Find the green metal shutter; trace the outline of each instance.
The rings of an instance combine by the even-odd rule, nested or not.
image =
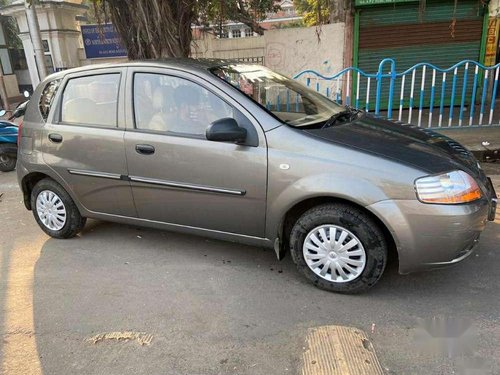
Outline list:
[[[394,4],[386,6],[363,8],[359,9],[359,30],[358,67],[367,73],[377,73],[381,59],[390,58],[395,59],[397,72],[402,72],[418,63],[425,62],[433,64],[441,68],[448,68],[460,61],[467,59],[479,61],[484,12],[481,2],[476,0],[462,0],[457,2],[457,8],[454,10],[454,1],[443,1],[427,0],[425,12],[419,12],[419,3]],[[382,86],[381,109],[387,108],[389,87],[388,80],[384,80]],[[400,79],[395,84],[393,107],[399,106]],[[451,85],[447,84],[444,102],[448,104],[451,93]],[[415,94],[420,89],[421,75],[417,73],[415,81]],[[373,85],[370,91],[370,103],[375,103],[375,88]],[[366,87],[361,80],[360,97],[364,98],[366,94]],[[431,84],[431,73],[426,75],[426,88]],[[436,82],[436,90],[439,94],[441,88],[440,76]],[[462,87],[464,81],[460,77],[457,81],[457,87]],[[429,105],[429,95],[424,100],[423,107]],[[472,85],[472,74],[469,74],[468,87]],[[437,97],[434,105],[439,105],[441,98]],[[409,90],[410,82],[406,81],[405,90]],[[470,98],[470,90],[466,91],[467,98]],[[405,94],[405,107],[409,96]],[[452,24],[454,16],[456,20],[453,28]],[[385,69],[390,69],[390,65],[386,64]]]
[[[446,68],[464,59],[479,60],[484,11],[480,1],[474,0],[462,0],[457,2],[457,10],[454,9],[454,1],[431,1],[427,0],[424,12],[420,13],[418,3],[410,4],[395,4],[387,6],[359,9],[359,28],[358,67],[366,72],[375,73],[381,60],[388,57],[395,59],[398,71],[404,70],[420,62],[428,62],[442,68]],[[456,21],[454,29],[454,35],[452,35],[452,22],[454,14]]]

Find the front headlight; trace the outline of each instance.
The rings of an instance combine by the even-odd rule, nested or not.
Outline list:
[[[424,203],[447,204],[454,204],[471,202],[481,198],[481,191],[475,180],[468,174],[462,171],[453,171],[445,174],[434,176],[429,176],[420,178],[415,181],[415,187],[418,199]]]

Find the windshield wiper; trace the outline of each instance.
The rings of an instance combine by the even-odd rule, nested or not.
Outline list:
[[[331,116],[324,124],[321,128],[324,129],[333,126],[339,119],[343,118],[347,118],[347,121],[352,121],[361,111],[362,110],[352,108],[348,108],[348,109],[342,111]]]

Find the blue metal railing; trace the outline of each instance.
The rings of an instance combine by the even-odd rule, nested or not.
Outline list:
[[[419,111],[416,125],[423,126],[427,115],[427,127],[475,125],[492,125],[498,87],[500,64],[491,67],[487,67],[475,61],[464,60],[446,69],[441,68],[429,63],[419,63],[399,73],[396,69],[396,62],[388,57],[380,62],[377,73],[369,74],[355,67],[349,67],[332,76],[325,76],[314,70],[305,70],[295,75],[294,79],[303,80],[307,86],[341,103],[363,109],[369,112],[373,110],[378,115],[383,114],[392,119],[396,108],[398,121],[403,121],[403,115],[407,115],[407,122],[412,123],[414,109]]]

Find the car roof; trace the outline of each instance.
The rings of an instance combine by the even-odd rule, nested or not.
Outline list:
[[[234,60],[212,59],[173,58],[167,58],[163,59],[137,60],[120,63],[113,63],[95,64],[64,70],[50,75],[49,79],[56,79],[64,77],[66,74],[78,72],[92,71],[100,69],[126,67],[140,66],[161,67],[165,67],[190,71],[206,72],[210,69],[219,66],[235,63],[242,64],[241,62]]]

